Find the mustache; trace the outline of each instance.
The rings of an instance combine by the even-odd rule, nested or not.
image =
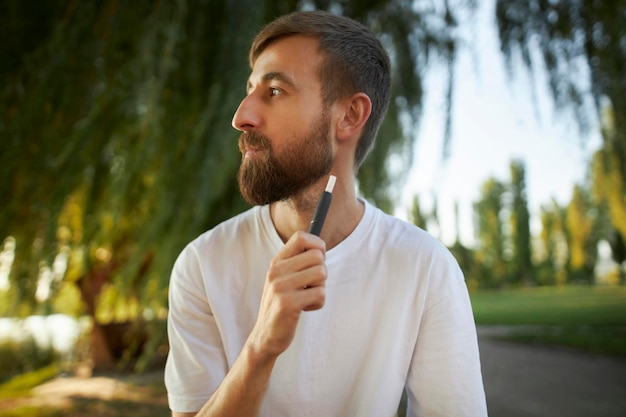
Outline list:
[[[258,133],[254,132],[243,132],[240,136],[238,142],[239,148],[241,152],[245,152],[246,148],[253,148],[259,150],[271,150],[271,143],[268,137]]]

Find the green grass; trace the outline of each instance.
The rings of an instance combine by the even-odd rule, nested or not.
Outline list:
[[[72,399],[72,405],[68,408],[62,410],[50,407],[42,409],[46,414],[24,414],[24,416],[35,417],[58,417],[117,417],[121,416],[138,417],[169,417],[171,414],[167,406],[162,406],[145,402],[138,402],[112,399],[108,400],[76,397]],[[8,417],[12,415],[6,415],[0,412],[0,417]],[[38,409],[37,413],[42,413]]]
[[[626,357],[626,287],[589,287],[569,286],[567,287],[543,287],[496,291],[479,291],[471,294],[476,324],[481,325],[501,325],[520,326],[517,330],[513,329],[507,339],[521,342],[538,343],[571,347],[594,353]],[[520,325],[529,325],[537,327],[524,327]]]
[[[131,416],[134,417],[170,417],[170,410],[165,406],[160,406],[152,404],[118,400],[104,400],[88,398],[73,398],[71,407],[63,409],[51,407],[43,407],[21,406],[7,410],[0,410],[0,417],[106,417]]]
[[[51,365],[41,369],[16,376],[4,384],[0,384],[0,398],[9,398],[27,395],[31,389],[55,377],[59,374],[59,367],[56,365]]]
[[[8,410],[4,410],[0,411],[0,417],[67,417],[67,414],[64,414],[64,411],[52,408],[43,407],[23,406],[22,406]]]
[[[509,325],[527,324],[542,325],[601,325],[626,326],[626,287],[588,287],[571,286],[567,287],[542,287],[497,291],[479,291],[471,294],[471,298],[476,322],[482,325],[502,324]]]
[[[161,374],[157,372],[144,378],[140,375],[136,378],[132,375],[114,374],[109,376],[118,378],[120,382],[128,385],[126,389],[114,398],[106,399],[69,395],[65,405],[34,406],[32,400],[38,395],[30,389],[50,379],[59,372],[53,373],[53,368],[46,368],[39,371],[23,374],[0,386],[0,417],[116,417],[121,416],[144,417],[170,417],[170,412],[164,400],[166,393]],[[131,391],[131,398],[123,398]]]
[[[42,407],[24,406],[19,405],[15,407],[9,406],[13,400],[23,398],[29,396],[33,388],[55,377],[59,374],[59,368],[55,365],[51,365],[31,372],[18,375],[6,382],[0,385],[0,417],[61,417],[66,415],[60,410]]]
[[[563,327],[552,327],[537,329],[533,332],[524,331],[511,333],[504,339],[518,342],[548,345],[555,345],[573,348],[591,353],[620,357],[626,357],[626,328],[622,327],[604,326],[591,327],[577,326],[565,326]]]

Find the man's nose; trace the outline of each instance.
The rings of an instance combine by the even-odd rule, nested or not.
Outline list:
[[[256,105],[255,104],[255,98],[252,93],[243,99],[233,117],[232,121],[232,125],[236,130],[243,131],[247,131],[252,130],[258,127],[260,123],[260,116]]]

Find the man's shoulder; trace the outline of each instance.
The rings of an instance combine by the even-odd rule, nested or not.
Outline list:
[[[385,239],[385,247],[390,248],[394,248],[398,251],[411,253],[420,258],[441,258],[449,261],[452,256],[448,248],[439,240],[427,231],[421,228],[416,225],[384,212],[377,208],[373,208],[376,212],[377,225],[374,232],[380,238]]]
[[[376,233],[384,233],[390,236],[390,238],[414,244],[422,244],[439,246],[440,242],[428,232],[414,224],[385,212],[378,208],[374,207],[373,209],[376,226]]]

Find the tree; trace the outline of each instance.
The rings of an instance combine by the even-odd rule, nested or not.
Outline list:
[[[537,266],[537,279],[539,284],[545,285],[564,284],[567,280],[566,267],[568,255],[568,251],[565,227],[563,219],[565,218],[565,210],[559,206],[558,202],[552,200],[551,204],[542,206],[541,209],[541,218],[542,228],[540,236],[543,252],[539,257],[539,262]]]
[[[505,238],[502,219],[503,205],[503,196],[505,192],[505,185],[494,178],[490,178],[482,185],[480,199],[474,205],[478,246],[476,250],[477,263],[480,267],[478,282],[483,287],[498,287],[503,285],[507,278],[507,266],[505,258]]]
[[[592,196],[595,204],[598,208],[601,222],[599,227],[601,237],[609,242],[614,260],[621,266],[626,262],[626,207],[626,181],[619,174],[617,151],[611,145],[614,141],[609,139],[604,141],[603,145],[594,155],[591,162],[592,184]],[[613,111],[608,107],[603,114],[601,126],[603,137],[609,138],[616,135]],[[621,270],[621,281],[626,282],[623,266]]]
[[[464,245],[460,240],[460,225],[459,206],[456,202],[454,206],[455,222],[455,240],[453,244],[449,249],[456,259],[460,267],[464,274],[466,283],[470,290],[478,288],[480,284],[479,280],[479,276],[481,272],[476,266],[475,257],[476,259],[476,253],[470,248]]]
[[[566,209],[566,218],[568,233],[568,242],[569,252],[568,273],[570,282],[584,282],[590,284],[594,283],[594,268],[597,256],[597,246],[598,240],[594,232],[594,221],[591,202],[588,193],[579,185],[575,185],[570,203]]]
[[[0,209],[0,236],[12,236],[17,244],[11,278],[18,305],[32,305],[40,261],[49,266],[61,251],[69,251],[67,273],[56,289],[79,288],[86,311],[94,321],[94,347],[101,348],[97,364],[109,365],[117,359],[105,323],[165,317],[168,278],[175,257],[189,240],[226,217],[245,209],[234,180],[240,157],[229,121],[244,93],[248,70],[246,57],[252,35],[269,19],[301,7],[328,9],[351,16],[375,30],[391,53],[393,71],[392,102],[375,150],[359,173],[359,185],[363,195],[389,211],[396,177],[390,175],[387,164],[390,154],[407,166],[414,138],[411,127],[419,120],[423,88],[421,79],[432,55],[439,56],[452,68],[458,41],[454,30],[458,13],[472,8],[473,1],[460,1],[438,7],[401,1],[316,1],[188,0],[139,2],[51,0],[33,14],[29,4],[16,0],[1,3],[0,24],[4,37],[0,52],[9,58],[1,66],[0,134],[3,146],[0,156],[0,191],[7,201]],[[163,328],[150,329],[148,352],[154,352],[163,335]]]
[[[511,226],[511,234],[510,239],[512,252],[511,269],[511,278],[513,282],[529,284],[533,281],[531,237],[530,230],[530,217],[526,193],[525,172],[524,162],[517,160],[513,160],[510,165],[511,179],[509,189],[511,196],[510,222]]]
[[[427,217],[423,214],[420,206],[419,199],[416,194],[413,198],[413,203],[410,210],[409,215],[409,220],[415,225],[425,230],[427,229]]]
[[[602,123],[603,150],[594,163],[594,176],[610,177],[612,183],[626,184],[626,81],[624,70],[626,66],[626,26],[624,22],[626,6],[626,0],[582,0],[578,1],[558,0],[496,0],[496,15],[502,51],[511,70],[514,56],[519,55],[531,74],[536,73],[541,66],[546,71],[551,94],[559,111],[571,110],[582,131],[588,130],[592,118],[598,119]],[[617,224],[623,224],[625,203],[623,188],[612,189],[614,196],[610,216],[615,228],[609,235],[615,253],[624,253],[625,232]],[[604,173],[599,173],[599,164],[604,167]],[[624,262],[624,256],[618,256],[620,263]]]
[[[626,66],[626,26],[623,21],[626,8],[626,0],[582,0],[578,1],[560,0],[496,0],[496,16],[501,44],[501,49],[511,68],[513,59],[517,52],[531,73],[543,67],[547,73],[550,91],[558,110],[572,110],[576,120],[584,132],[589,126],[589,120],[593,114],[599,119],[605,106],[613,109],[615,134],[604,137],[605,145],[614,152],[616,170],[622,181],[626,182],[626,87],[624,72]],[[589,112],[588,100],[589,92],[593,101],[593,111]]]

